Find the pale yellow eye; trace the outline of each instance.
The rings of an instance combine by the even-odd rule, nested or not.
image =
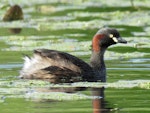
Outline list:
[[[110,34],[109,37],[112,38],[113,38],[113,34]]]

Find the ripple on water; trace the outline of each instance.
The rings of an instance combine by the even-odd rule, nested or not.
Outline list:
[[[49,89],[52,88],[71,88],[80,87],[95,88],[99,88],[103,87],[108,88],[116,88],[120,89],[125,88],[132,88],[137,87],[145,89],[149,89],[150,87],[150,80],[120,80],[116,82],[110,83],[92,82],[94,83],[88,82],[80,82],[69,84],[50,84],[49,82],[37,80],[18,80],[10,81],[0,80],[0,95],[3,97],[2,95],[6,95],[6,97],[11,98],[24,98],[39,99],[43,99],[62,100],[76,100],[87,99],[91,99],[96,98],[88,95],[76,93],[70,94],[62,92],[53,92]]]
[[[19,64],[14,63],[10,64],[0,64],[0,69],[8,69],[17,68],[22,66],[22,64]]]
[[[131,59],[127,62],[138,63],[150,62],[150,58],[134,58],[132,59]],[[148,65],[150,65],[149,63]]]

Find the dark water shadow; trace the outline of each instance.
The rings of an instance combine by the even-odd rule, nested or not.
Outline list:
[[[9,31],[14,34],[18,34],[21,33],[22,29],[23,28],[10,28]]]
[[[92,100],[91,99],[92,103],[92,108],[91,108],[93,112],[94,113],[108,113],[116,111],[118,109],[111,108],[106,106],[110,103],[106,101],[105,98],[105,88],[103,87],[100,88],[90,88]],[[43,92],[48,92],[46,91],[51,92],[59,92],[72,93],[76,93],[78,91],[84,91],[88,89],[89,88],[81,87],[63,88],[64,87],[60,88],[50,88],[49,90],[39,89],[37,89]],[[49,100],[39,100],[41,101],[48,102],[52,103],[50,102],[60,102],[56,100],[51,100],[47,99]]]

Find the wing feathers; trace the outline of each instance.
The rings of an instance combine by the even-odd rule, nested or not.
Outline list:
[[[55,83],[64,82],[81,81],[82,78],[85,78],[84,79],[89,77],[91,79],[93,76],[94,75],[91,67],[83,61],[78,58],[66,53],[53,50],[41,49],[36,49],[38,50],[34,50],[34,53],[33,57],[29,58],[30,57],[25,57],[25,62],[23,68],[21,72],[21,77],[25,78],[42,79],[49,79],[49,81]]]

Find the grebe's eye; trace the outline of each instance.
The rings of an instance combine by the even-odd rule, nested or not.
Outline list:
[[[109,34],[109,37],[112,38],[113,41],[117,43],[118,43],[118,41],[116,37],[115,38],[113,34]]]
[[[109,34],[109,37],[112,38],[113,38],[113,34]]]

